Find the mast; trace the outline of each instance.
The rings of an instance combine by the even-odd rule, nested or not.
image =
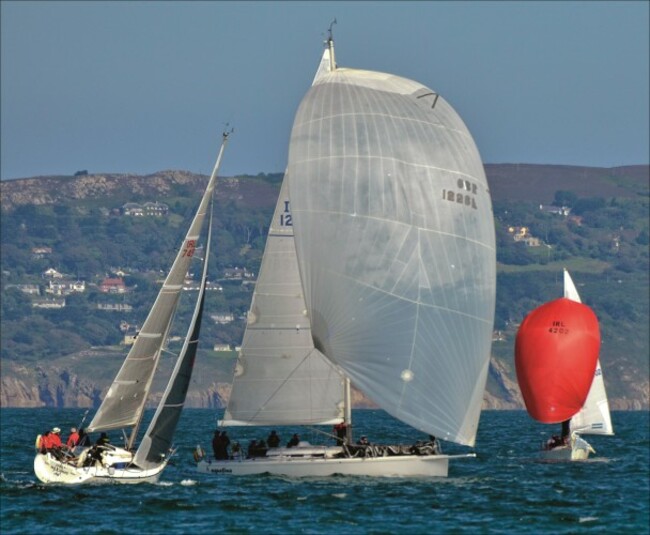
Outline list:
[[[353,437],[352,434],[351,402],[351,392],[350,379],[346,376],[344,376],[344,417],[344,421],[346,425],[346,444],[352,444]]]
[[[329,67],[330,71],[334,71],[336,69],[336,65],[334,47],[334,42],[333,37],[332,26],[338,22],[334,19],[330,25],[328,31],[327,47],[330,53],[329,56],[329,63],[330,61]]]
[[[164,293],[168,284],[176,294],[175,302],[168,316],[168,320],[159,343],[153,360],[157,366],[164,343],[168,336],[182,285],[169,285],[175,270],[177,274],[173,278],[184,277],[192,255],[194,251],[195,241],[189,238],[198,238],[208,206],[208,200],[212,197],[216,177],[229,135],[233,130],[223,132],[221,146],[206,189],[183,244],[160,292],[159,297]],[[144,399],[139,408],[136,419],[129,437],[126,449],[131,450],[135,442],[144,414]],[[145,391],[145,398],[147,398],[155,370],[155,365],[149,376]],[[146,321],[145,326],[156,309],[156,302]],[[186,258],[182,268],[179,260],[182,256]],[[191,249],[191,253],[187,252]]]

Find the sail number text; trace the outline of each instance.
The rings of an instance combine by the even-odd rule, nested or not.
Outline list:
[[[194,254],[196,247],[196,240],[188,240],[186,246],[183,250],[182,255],[184,257],[192,257]]]
[[[563,321],[553,321],[551,327],[549,327],[548,332],[554,334],[568,334],[569,332],[569,328],[564,326],[564,325]]]
[[[442,190],[442,199],[448,201],[456,203],[468,208],[477,209],[476,199],[477,191],[477,185],[469,180],[459,179],[457,181],[457,190],[445,189]]]
[[[289,206],[290,202],[291,201],[284,201],[284,212],[280,214],[280,226],[292,226],[292,217]]]

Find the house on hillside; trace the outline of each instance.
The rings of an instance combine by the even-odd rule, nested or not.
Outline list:
[[[492,341],[495,342],[502,341],[506,341],[506,337],[504,332],[500,330],[495,330],[494,332],[493,330]]]
[[[42,274],[44,278],[63,278],[63,274],[62,274],[53,268],[48,268],[50,269],[45,270]]]
[[[157,201],[153,202],[148,202],[144,203],[142,207],[145,215],[148,216],[154,216],[159,217],[166,216],[169,210],[169,206],[164,203],[160,203]]]
[[[120,268],[110,268],[110,273],[116,277],[123,277],[127,275],[128,275],[128,273]]]
[[[24,293],[28,294],[29,295],[40,295],[40,289],[38,285],[34,284],[19,284],[14,286]],[[8,289],[12,286],[7,286]]]
[[[531,235],[529,231],[528,227],[520,227],[516,226],[514,227],[509,227],[508,232],[512,235],[514,242],[521,242],[525,243],[528,247],[539,247],[542,243],[540,239]]]
[[[566,217],[570,214],[571,208],[564,206],[559,207],[557,206],[540,204],[539,207],[542,212],[551,214],[560,215]]]
[[[185,280],[183,288],[184,291],[197,291],[200,289],[200,285],[199,281]],[[223,287],[217,283],[206,282],[205,291],[223,291]]]
[[[130,216],[139,217],[144,216],[144,212],[143,207],[139,204],[130,202],[123,205],[122,209],[122,213],[126,216]]]
[[[56,280],[50,280],[46,289],[45,287],[45,292],[49,294],[64,296],[74,293],[84,293],[86,289],[85,281]]]
[[[60,309],[66,306],[65,298],[61,298],[57,299],[37,299],[32,302],[32,308],[55,309]]]
[[[100,284],[99,288],[101,292],[106,293],[117,293],[119,294],[126,293],[127,289],[122,278],[118,277],[119,278],[105,278]]]
[[[50,247],[33,247],[31,251],[33,260],[34,259],[42,259],[52,254],[52,248]]]
[[[250,280],[254,278],[254,273],[249,271],[245,268],[233,267],[235,268],[226,268],[224,271],[224,278],[228,280]]]
[[[231,348],[229,344],[220,344],[218,343],[214,345],[213,350],[216,352],[226,352],[231,351]]]
[[[129,304],[123,303],[97,303],[97,309],[100,310],[115,312],[115,311],[124,312],[130,312],[133,310],[133,306]]]
[[[223,314],[214,314],[210,316],[213,321],[218,324],[227,324],[233,322],[235,318],[233,314],[231,313],[227,313]]]
[[[169,207],[165,203],[161,203],[157,201],[153,202],[149,201],[142,204],[130,202],[122,205],[122,213],[126,216],[132,216],[136,217],[149,216],[159,217],[168,215]]]

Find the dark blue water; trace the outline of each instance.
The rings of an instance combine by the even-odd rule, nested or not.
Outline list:
[[[175,465],[167,468],[158,484],[63,487],[40,485],[33,474],[33,445],[36,434],[55,424],[66,430],[79,422],[84,410],[22,409],[1,409],[0,528],[3,535],[11,533],[143,533],[329,534],[534,533],[554,534],[575,533],[650,533],[650,452],[648,412],[614,412],[615,437],[588,437],[598,453],[587,462],[559,463],[540,462],[536,452],[553,429],[532,421],[524,411],[489,411],[482,414],[476,450],[478,458],[451,462],[449,478],[427,480],[337,477],[295,480],[272,476],[230,477],[198,474],[193,471],[192,452],[198,442],[208,449],[217,416],[210,410],[185,410],[179,428]],[[354,411],[355,435],[365,434],[374,442],[410,443],[423,437],[379,411]],[[229,430],[232,439],[264,438],[269,429],[235,428]],[[463,448],[443,442],[445,452],[466,452]],[[296,429],[278,429],[285,441]],[[322,439],[304,432],[302,438],[322,443]]]

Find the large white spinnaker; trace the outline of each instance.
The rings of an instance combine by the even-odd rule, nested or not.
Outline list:
[[[292,216],[285,175],[269,230],[259,274],[256,284],[241,350],[238,356],[230,399],[221,425],[311,425],[337,422],[343,417],[343,381],[340,375],[313,345],[310,326],[299,277],[294,238]]]
[[[315,346],[345,371],[353,383],[387,412],[415,428],[459,444],[474,445],[489,363],[496,287],[495,239],[490,195],[480,156],[468,129],[448,103],[436,93],[419,83],[388,74],[334,67],[332,60],[330,69],[322,69],[299,107],[292,129],[288,173],[298,259]],[[326,64],[327,49],[320,66]]]
[[[606,392],[600,360],[598,359],[593,381],[586,400],[581,410],[572,417],[570,421],[570,429],[581,434],[589,434],[614,435],[608,400]],[[564,297],[580,303],[581,299],[568,270],[564,269]]]
[[[224,134],[223,141],[209,181],[196,214],[152,308],[149,313],[124,362],[93,419],[86,429],[90,432],[130,427],[134,428],[129,440],[129,448],[133,445],[162,348],[167,338],[186,275],[196,247],[210,203],[223,153],[227,140],[227,134]]]

